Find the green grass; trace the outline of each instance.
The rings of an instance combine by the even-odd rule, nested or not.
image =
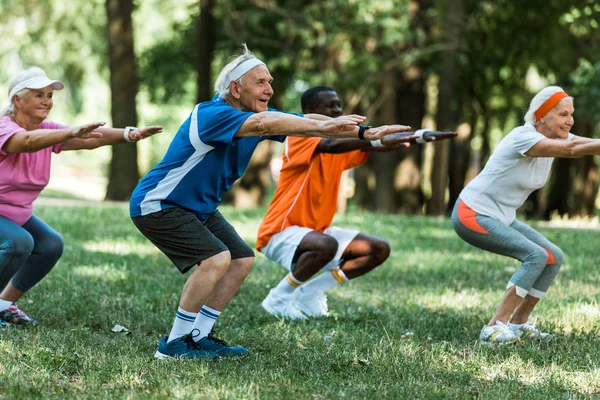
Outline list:
[[[221,398],[225,399],[256,398],[288,399],[357,398],[431,399],[474,398],[580,399],[600,396],[600,353],[599,326],[600,271],[600,232],[559,229],[540,229],[566,251],[566,262],[552,289],[537,309],[538,324],[556,334],[550,343],[523,342],[509,347],[485,347],[477,344],[478,331],[491,315],[517,262],[472,248],[455,235],[447,219],[398,216],[353,212],[335,221],[338,226],[353,227],[387,238],[393,250],[390,259],[375,271],[329,293],[331,317],[299,322],[282,321],[265,313],[258,304],[286,272],[259,254],[250,276],[217,323],[218,335],[235,344],[247,346],[251,353],[244,359],[224,359],[214,363],[179,360],[155,361],[152,357],[161,336],[169,332],[185,278],[131,225],[125,206],[86,207],[37,205],[35,213],[62,233],[66,243],[64,256],[51,274],[21,300],[20,306],[42,322],[38,328],[0,330],[0,396],[8,398]],[[264,209],[245,211],[224,207],[220,209],[239,231],[251,245]],[[110,332],[115,323],[129,328],[131,336]]]

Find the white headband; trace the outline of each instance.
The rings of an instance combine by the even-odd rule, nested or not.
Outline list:
[[[50,86],[56,90],[62,90],[64,87],[64,83],[60,81],[56,80],[52,80],[44,75],[40,75],[28,79],[16,85],[9,93],[9,103],[11,103],[14,95],[24,89],[41,89]]]
[[[248,60],[247,60],[242,63],[235,68],[229,75],[229,79],[226,86],[229,87],[230,82],[235,81],[239,79],[250,70],[255,67],[261,65],[266,65],[265,63],[257,58],[253,58]]]

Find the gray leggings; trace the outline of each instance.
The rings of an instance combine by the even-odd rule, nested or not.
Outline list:
[[[522,262],[521,266],[512,276],[507,287],[516,286],[517,295],[524,297],[528,294],[534,297],[541,298],[545,293],[558,272],[563,261],[564,255],[562,250],[528,225],[515,220],[508,226],[494,218],[478,214],[459,199],[454,208],[452,215],[452,223],[455,230],[460,237],[470,244],[484,250],[514,258]]]

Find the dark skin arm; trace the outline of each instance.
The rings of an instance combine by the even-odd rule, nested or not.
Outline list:
[[[409,147],[409,141],[414,140],[417,136],[412,132],[403,132],[388,135],[381,139],[381,142],[385,147],[373,147],[369,141],[351,138],[345,139],[339,139],[325,138],[320,141],[314,152],[318,153],[340,154],[356,150],[360,150],[372,152],[386,152],[401,148]]]

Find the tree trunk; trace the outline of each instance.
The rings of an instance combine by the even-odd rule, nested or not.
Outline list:
[[[390,213],[396,211],[395,196],[395,167],[399,160],[397,151],[381,153],[372,153],[370,157],[372,160],[371,164],[375,170],[376,182],[376,188],[374,193],[374,203],[376,211]],[[381,109],[377,112],[377,120],[379,125],[396,123],[396,91],[395,87],[397,70],[391,70],[386,72],[382,84],[380,96],[383,98]]]
[[[415,145],[407,149],[396,152],[399,158],[397,163],[394,167],[395,175],[395,199],[396,209],[404,213],[420,213],[424,203],[424,197],[421,186],[421,172],[423,153],[423,146]],[[396,87],[398,94],[396,122],[414,127],[420,127],[425,113],[425,81],[423,69],[418,66],[413,66],[402,72],[399,84]]]
[[[438,130],[449,130],[456,121],[452,121],[453,90],[461,36],[464,17],[464,0],[455,0],[449,8],[447,18],[444,29],[447,40],[446,47],[441,56],[439,79],[436,124]],[[446,190],[448,183],[448,176],[449,140],[434,144],[435,148],[431,178],[432,195],[427,205],[427,213],[433,215],[442,215],[446,212],[445,201]]]
[[[111,114],[113,126],[118,127],[137,126],[136,98],[137,92],[137,82],[134,49],[134,42],[131,16],[133,7],[133,0],[106,0],[110,78],[111,96]],[[128,200],[139,179],[139,174],[137,160],[137,148],[135,143],[121,143],[112,146],[112,157],[109,169],[109,179],[107,188],[106,199],[115,200]]]
[[[569,216],[594,216],[595,210],[595,202],[599,187],[597,166],[593,157],[588,156],[573,160],[572,182],[573,182],[571,193],[574,199],[570,203]],[[578,124],[573,126],[573,133],[579,136],[588,137],[593,137],[594,131],[594,125],[586,121],[579,121]]]
[[[200,8],[200,17],[198,18],[197,35],[196,41],[197,43],[198,66],[197,85],[197,103],[211,100],[213,96],[213,89],[211,85],[211,68],[215,46],[214,23],[214,0],[200,0],[199,4]]]

